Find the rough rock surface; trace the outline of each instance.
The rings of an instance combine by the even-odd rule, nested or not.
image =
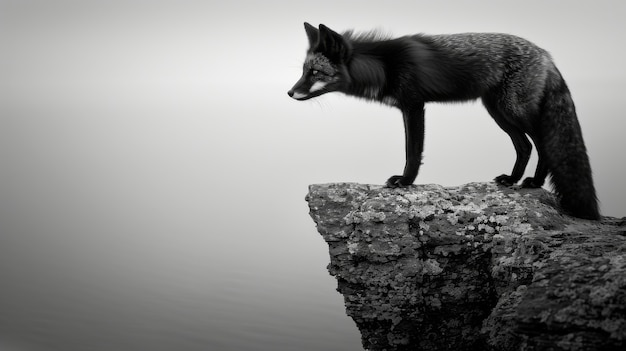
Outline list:
[[[329,272],[338,280],[338,291],[343,294],[347,313],[361,330],[363,347],[369,350],[626,350],[626,220],[606,217],[601,222],[582,220],[563,215],[555,207],[554,197],[547,191],[503,188],[490,183],[474,183],[456,187],[422,185],[401,189],[392,189],[371,185],[343,183],[310,186],[307,197],[311,216],[329,247],[330,257]]]

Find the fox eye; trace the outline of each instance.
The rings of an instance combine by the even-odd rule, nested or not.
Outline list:
[[[317,70],[312,70],[311,74],[312,73],[314,75],[318,75],[319,73],[319,71]]]

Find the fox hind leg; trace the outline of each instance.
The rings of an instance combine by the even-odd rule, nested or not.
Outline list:
[[[505,186],[509,186],[513,185],[519,181],[523,175],[525,169],[529,160],[532,147],[532,145],[524,133],[517,131],[509,131],[505,130],[512,140],[516,153],[516,160],[512,171],[510,175],[504,174],[496,177],[495,181],[500,184]]]
[[[536,139],[537,138],[532,138],[538,151],[538,162],[534,177],[528,177],[524,179],[521,185],[524,188],[539,188],[545,183],[545,179],[548,173],[548,170],[543,144]]]
[[[497,105],[497,99],[491,99],[487,97],[483,98],[483,102],[488,111],[500,128],[508,134],[512,141],[516,152],[516,160],[512,171],[510,175],[504,174],[498,176],[494,179],[498,184],[506,186],[511,186],[517,183],[522,177],[530,157],[532,149],[532,145],[525,133],[520,128],[509,122],[510,118],[505,114],[500,111]]]

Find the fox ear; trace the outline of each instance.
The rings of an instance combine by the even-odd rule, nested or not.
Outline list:
[[[320,23],[319,28],[319,43],[318,50],[324,53],[331,61],[338,62],[344,61],[348,57],[350,49],[349,45],[343,37],[343,36],[337,33],[326,26]]]
[[[304,25],[307,36],[309,40],[309,44],[311,48],[317,45],[319,38],[319,33],[318,29],[306,22],[304,22]]]

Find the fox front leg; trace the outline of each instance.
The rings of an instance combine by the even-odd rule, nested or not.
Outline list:
[[[423,148],[424,132],[424,104],[422,103],[412,110],[403,111],[403,117],[405,133],[406,162],[403,175],[395,175],[387,179],[386,186],[391,187],[401,187],[411,185],[416,178],[421,164]]]

